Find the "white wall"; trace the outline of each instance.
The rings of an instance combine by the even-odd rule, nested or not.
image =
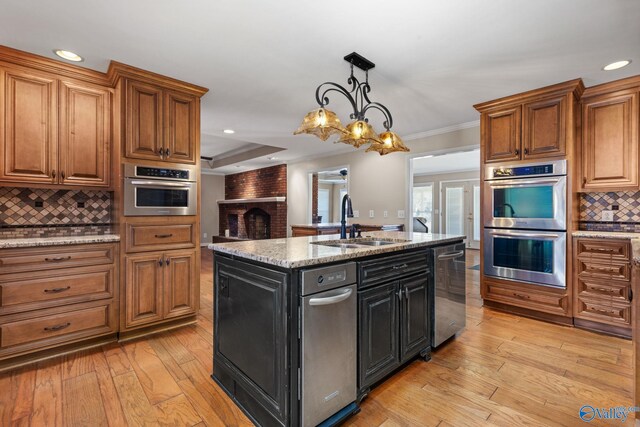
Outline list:
[[[200,238],[202,243],[211,243],[211,237],[219,234],[219,213],[217,201],[225,198],[225,177],[221,175],[215,175],[201,174],[201,234]],[[203,238],[203,233],[207,233],[207,238]]]
[[[408,201],[409,157],[421,153],[435,152],[459,147],[476,146],[480,143],[478,126],[406,142],[412,152],[405,154],[396,152],[382,157],[376,153],[366,153],[363,148],[350,153],[302,161],[288,164],[287,169],[288,189],[287,193],[288,217],[288,235],[292,234],[289,226],[296,224],[304,224],[308,222],[309,194],[308,173],[315,171],[325,170],[339,166],[348,166],[349,170],[348,186],[354,210],[359,210],[361,217],[352,219],[351,223],[374,224],[395,224],[402,223],[406,226],[410,215]],[[405,219],[397,218],[397,210],[405,210]],[[369,210],[374,210],[376,216],[370,219],[368,215]],[[388,210],[389,217],[383,218],[383,210]]]

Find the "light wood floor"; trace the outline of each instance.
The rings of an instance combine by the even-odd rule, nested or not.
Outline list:
[[[362,411],[346,424],[358,426],[395,426],[560,425],[569,426],[584,424],[578,416],[579,407],[589,404],[595,407],[630,406],[632,395],[632,346],[628,341],[514,316],[483,308],[479,296],[478,271],[467,270],[467,328],[457,339],[434,353],[432,362],[415,361],[375,390],[362,403]],[[201,309],[197,325],[128,343],[109,345],[99,349],[62,357],[0,375],[0,426],[66,426],[209,425],[251,425],[249,421],[209,377],[212,370],[212,277],[210,254],[203,250]],[[467,262],[470,267],[478,263],[478,253],[470,250]],[[608,424],[595,419],[591,425]],[[620,421],[612,421],[608,425],[622,425]]]

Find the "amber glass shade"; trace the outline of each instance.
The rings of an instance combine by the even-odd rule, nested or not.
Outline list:
[[[376,143],[371,145],[366,151],[377,151],[381,155],[385,155],[394,152],[410,152],[409,148],[406,147],[404,143],[398,135],[394,132],[390,131],[385,131],[379,137],[382,143]]]
[[[349,144],[357,148],[365,144],[374,143],[382,143],[377,134],[369,123],[361,120],[350,123],[346,128],[346,131],[337,142]]]
[[[319,109],[309,112],[304,118],[299,128],[293,133],[296,135],[303,133],[315,135],[322,140],[325,141],[332,135],[337,134],[341,135],[347,132],[334,112],[320,107]]]

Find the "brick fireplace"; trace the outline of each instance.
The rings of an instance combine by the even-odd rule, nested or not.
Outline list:
[[[219,201],[219,225],[220,235],[224,236],[225,230],[229,230],[230,237],[253,240],[275,238],[284,238],[287,234],[287,214],[286,193],[287,189],[286,172],[286,164],[225,176],[225,201]]]

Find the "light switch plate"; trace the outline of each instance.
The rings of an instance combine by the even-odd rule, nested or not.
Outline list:
[[[388,212],[389,211],[385,210],[383,212],[383,217],[386,218],[388,217]]]
[[[611,210],[603,210],[601,214],[601,220],[603,221],[610,222],[614,221],[614,212]]]
[[[206,238],[208,237],[208,234],[207,233],[203,233],[203,238],[207,239]]]
[[[375,213],[374,210],[369,210],[369,218],[373,218],[375,217]]]
[[[397,213],[397,217],[400,218],[405,218],[405,211],[403,210],[398,210]]]
[[[359,210],[354,210],[353,212],[354,218],[359,218]]]

